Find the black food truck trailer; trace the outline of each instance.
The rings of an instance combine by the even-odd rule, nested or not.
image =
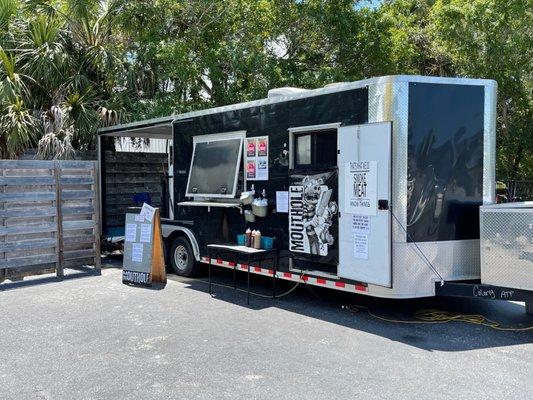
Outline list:
[[[378,297],[409,298],[442,295],[513,299],[530,302],[533,286],[516,289],[510,297],[509,288],[485,284],[481,275],[480,224],[480,206],[495,203],[495,164],[496,82],[491,80],[410,76],[386,76],[348,83],[340,83],[313,90],[282,88],[269,91],[269,98],[101,129],[98,136],[101,194],[102,236],[107,237],[124,235],[124,213],[136,206],[134,197],[142,194],[163,211],[162,230],[166,245],[168,261],[176,273],[187,276],[195,272],[198,262],[238,270],[247,270],[248,266],[224,254],[210,254],[209,244],[234,243],[249,227],[272,239],[280,255],[275,269],[267,263],[252,266],[251,273]],[[168,153],[157,159],[139,152],[119,152],[114,143],[123,137],[166,141]],[[139,185],[138,174],[143,174],[144,183]]]

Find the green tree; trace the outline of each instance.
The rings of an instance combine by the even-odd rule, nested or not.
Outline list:
[[[87,149],[94,147],[94,139],[97,127],[111,123],[116,123],[125,108],[123,104],[129,90],[127,86],[120,86],[125,79],[124,64],[119,53],[115,52],[115,43],[112,37],[113,28],[120,5],[119,1],[77,0],[54,1],[38,0],[20,2],[15,0],[0,0],[0,107],[2,111],[0,146],[1,157],[14,157],[28,147],[39,144],[42,157],[67,156],[72,153],[68,148]],[[52,154],[51,149],[63,149]]]
[[[434,28],[432,33],[434,46],[439,51],[448,55],[457,75],[493,79],[498,82],[498,175],[502,178],[524,178],[533,176],[533,10],[531,0],[454,0],[450,1],[438,0],[432,10],[431,17],[434,22]]]
[[[13,157],[29,146],[40,145],[40,156],[68,156],[73,150],[94,148],[96,128],[132,119],[136,120],[265,97],[269,88],[282,86],[319,87],[335,81],[348,81],[389,74],[413,74],[496,79],[499,85],[498,118],[498,173],[501,178],[531,177],[533,173],[532,130],[532,0],[385,0],[376,6],[364,1],[346,0],[67,0],[0,0],[0,151],[3,157]]]

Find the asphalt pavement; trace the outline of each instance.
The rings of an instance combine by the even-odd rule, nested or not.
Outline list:
[[[399,320],[410,320],[413,312],[422,308],[436,308],[469,314],[482,314],[507,326],[523,327],[533,325],[533,317],[525,313],[523,304],[463,299],[423,299],[404,301],[390,301],[320,289],[310,290],[302,284],[286,296],[275,300],[254,296],[247,307],[245,293],[221,286],[215,286],[213,296],[209,296],[204,277],[192,280],[170,275],[166,287],[142,288],[122,285],[120,268],[106,268],[100,276],[70,274],[62,282],[51,276],[40,276],[0,285],[0,322],[2,342],[0,369],[0,399],[313,399],[530,399],[533,392],[533,331],[519,332],[498,331],[484,326],[455,322],[440,324],[405,324],[388,322],[372,317],[365,311],[350,313],[343,306],[353,304],[367,306],[376,315]],[[271,284],[265,277],[253,277],[252,291],[268,296]],[[220,284],[231,284],[231,271],[217,271],[213,279]],[[280,293],[291,289],[293,284],[285,281],[277,286]],[[239,275],[239,286],[244,287],[244,274]]]

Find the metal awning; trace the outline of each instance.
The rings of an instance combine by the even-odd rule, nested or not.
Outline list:
[[[98,129],[98,136],[119,137],[153,138],[168,139],[172,139],[172,123],[175,117],[173,116],[159,118],[123,124]]]

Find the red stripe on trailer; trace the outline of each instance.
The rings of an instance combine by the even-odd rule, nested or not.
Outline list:
[[[362,284],[355,284],[355,290],[362,291],[367,291],[367,286],[366,286]]]
[[[313,285],[324,286],[352,292],[360,291],[361,292],[368,292],[368,286],[364,283],[347,284],[345,281],[338,281],[312,276],[294,274],[290,272],[280,272],[278,273],[273,269],[262,268],[258,266],[254,266],[250,265],[250,272],[254,273],[273,276],[275,275],[279,278],[293,281],[300,280],[300,279]],[[206,257],[200,257],[201,261],[226,268],[236,268],[244,271],[248,271],[248,264],[243,264]]]

